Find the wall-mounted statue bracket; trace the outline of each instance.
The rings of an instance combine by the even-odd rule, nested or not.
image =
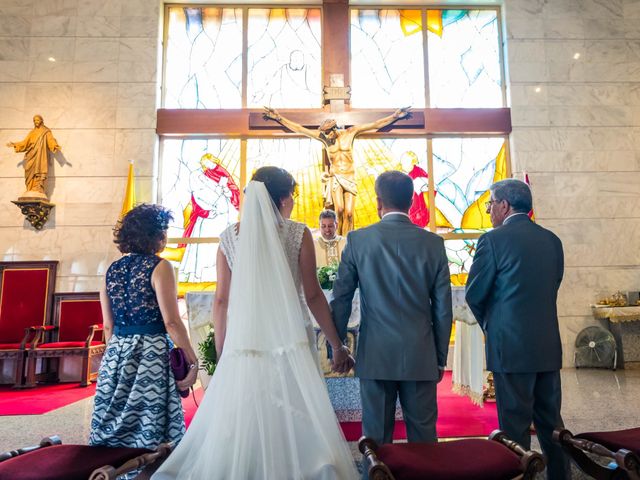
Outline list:
[[[55,205],[45,200],[37,199],[29,199],[23,197],[11,202],[19,207],[22,213],[33,227],[37,230],[41,230],[47,222],[50,213]]]

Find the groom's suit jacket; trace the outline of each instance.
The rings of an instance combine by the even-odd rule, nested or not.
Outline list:
[[[331,304],[335,324],[341,337],[345,338],[355,289],[360,288],[361,317],[356,358],[355,374],[362,379],[409,381],[436,381],[439,375],[438,366],[445,367],[452,323],[450,277],[443,239],[414,225],[407,216],[392,213],[376,224],[349,233],[346,247],[343,253],[333,291],[334,298]]]

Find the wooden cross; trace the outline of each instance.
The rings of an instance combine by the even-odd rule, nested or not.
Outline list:
[[[341,112],[335,113],[318,109],[304,111],[300,110],[278,110],[279,113],[291,120],[311,129],[317,129],[321,123],[329,118],[334,118],[339,126],[346,128],[354,125],[358,125],[372,122],[389,115],[393,114],[395,110],[374,110]],[[383,132],[389,131],[393,129],[424,129],[424,112],[421,110],[412,113],[410,118],[403,118],[384,128],[379,130]],[[271,120],[264,119],[262,113],[254,112],[249,113],[249,130],[278,130],[289,131],[285,127]]]

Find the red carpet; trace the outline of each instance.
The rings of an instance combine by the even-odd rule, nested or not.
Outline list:
[[[45,385],[30,389],[13,389],[9,386],[0,386],[0,416],[13,415],[34,415],[43,414],[70,404],[94,395],[95,391],[95,383],[87,387],[80,387],[78,383],[61,383],[59,384]]]
[[[487,436],[494,430],[498,428],[497,412],[495,403],[485,403],[483,408],[474,405],[467,397],[463,397],[451,392],[451,372],[446,372],[444,379],[438,386],[438,410],[437,433],[439,437],[448,438],[458,437]],[[361,422],[340,422],[347,441],[357,441],[361,435]],[[185,410],[185,420],[188,427],[197,409],[192,396],[188,398],[183,400],[183,406]],[[396,420],[394,432],[394,439],[406,439],[406,428],[404,422]],[[195,393],[198,404],[202,400],[203,390],[198,388]]]

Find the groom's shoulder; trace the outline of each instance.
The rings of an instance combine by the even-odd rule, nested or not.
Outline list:
[[[353,236],[360,237],[376,234],[380,228],[381,222],[376,222],[376,223],[363,227],[361,227],[350,232],[349,232],[347,236],[348,238]]]

